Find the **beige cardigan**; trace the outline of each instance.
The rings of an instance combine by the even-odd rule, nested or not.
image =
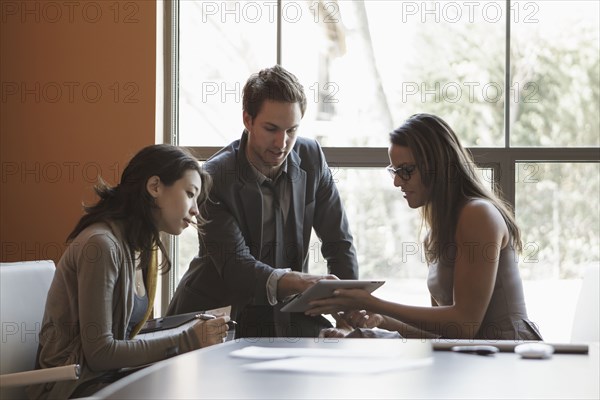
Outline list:
[[[124,239],[124,232],[120,223],[96,223],[83,230],[70,244],[57,265],[56,272],[48,294],[40,337],[40,347],[38,351],[38,362],[41,368],[51,367],[77,363],[81,365],[81,376],[79,380],[29,386],[26,393],[32,398],[68,398],[78,386],[107,372],[125,367],[134,367],[159,361],[170,355],[182,353],[201,347],[191,329],[175,336],[149,340],[126,340],[126,330],[134,305],[134,282],[135,265],[132,255]]]

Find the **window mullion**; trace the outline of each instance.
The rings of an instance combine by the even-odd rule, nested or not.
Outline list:
[[[510,90],[511,85],[510,64],[511,60],[510,55],[511,31],[510,16],[510,6],[511,8],[510,0],[506,0],[506,27],[505,50],[505,67],[504,112],[504,127],[505,149],[510,147]]]
[[[164,128],[163,139],[164,143],[175,145],[179,145],[179,1],[165,1],[164,5],[165,21],[167,21],[164,31],[165,60],[164,61],[164,84],[167,89],[164,94],[165,95],[164,116]],[[171,298],[174,293],[176,283],[175,278],[178,267],[178,241],[176,236],[166,234],[162,234],[161,238],[168,256],[172,263],[172,267],[168,274],[161,275],[161,314],[164,314]]]
[[[278,65],[282,65],[282,0],[277,0],[277,34],[276,32],[277,37],[276,42],[277,40],[276,47],[276,59]]]

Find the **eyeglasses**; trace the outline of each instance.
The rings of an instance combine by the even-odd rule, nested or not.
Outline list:
[[[401,167],[395,168],[391,165],[387,166],[386,169],[390,174],[393,179],[397,176],[406,181],[410,180],[410,179],[412,175],[415,171],[416,169],[416,165],[412,164],[413,165],[405,165]]]

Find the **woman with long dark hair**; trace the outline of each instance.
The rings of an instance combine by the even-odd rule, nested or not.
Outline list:
[[[398,332],[405,337],[427,337],[528,340],[541,340],[540,334],[528,318],[516,255],[521,249],[521,235],[509,206],[481,181],[471,156],[461,145],[456,135],[447,123],[437,116],[426,114],[412,115],[402,126],[390,133],[389,157],[391,164],[387,168],[410,207],[421,209],[424,225],[428,230],[423,245],[429,269],[428,284],[433,307],[417,307],[382,300],[362,290],[338,290],[334,297],[314,302],[309,314],[345,312],[344,318],[355,327],[379,327]],[[340,331],[330,330],[324,335],[339,336]]]
[[[121,368],[140,366],[158,361],[174,355],[221,342],[226,334],[228,317],[217,318],[207,321],[200,321],[181,333],[154,339],[136,339],[136,335],[150,315],[153,307],[158,272],[157,251],[162,253],[161,270],[167,273],[170,263],[159,236],[161,232],[178,235],[199,216],[198,208],[206,199],[211,179],[200,167],[196,159],[182,149],[168,145],[152,145],[143,149],[133,157],[123,172],[120,183],[113,188],[101,182],[95,188],[100,200],[92,207],[84,207],[85,213],[68,237],[68,247],[57,265],[56,272],[48,294],[41,331],[37,361],[37,369],[72,364],[81,364],[80,380],[30,386],[27,393],[33,398],[62,398],[87,396],[124,375]]]

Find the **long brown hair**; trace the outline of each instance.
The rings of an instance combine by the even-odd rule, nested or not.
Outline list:
[[[197,160],[186,150],[175,146],[164,144],[158,144],[145,147],[132,158],[124,170],[119,184],[113,187],[109,186],[100,178],[94,189],[100,200],[93,206],[84,206],[85,214],[79,221],[67,238],[67,242],[71,241],[87,227],[97,222],[122,221],[125,229],[125,240],[132,251],[140,253],[140,265],[142,269],[146,269],[150,260],[152,250],[155,245],[159,247],[163,255],[161,266],[164,274],[169,271],[171,264],[160,238],[158,229],[152,215],[152,211],[157,207],[153,198],[146,189],[146,183],[151,176],[158,176],[163,184],[169,186],[179,179],[189,170],[197,171],[200,175],[202,186],[197,200],[199,207],[203,205],[207,199],[211,184],[211,178],[200,166]],[[200,225],[205,222],[199,214],[197,218]]]
[[[520,231],[515,221],[511,207],[485,185],[479,176],[471,154],[463,148],[456,135],[447,123],[439,117],[428,114],[415,114],[389,135],[392,144],[408,147],[412,152],[421,176],[422,182],[428,191],[428,200],[422,211],[423,218],[430,230],[424,242],[426,258],[429,263],[441,260],[443,247],[453,244],[459,212],[463,205],[471,199],[486,199],[499,210],[508,228],[513,245],[520,253],[522,249]]]

